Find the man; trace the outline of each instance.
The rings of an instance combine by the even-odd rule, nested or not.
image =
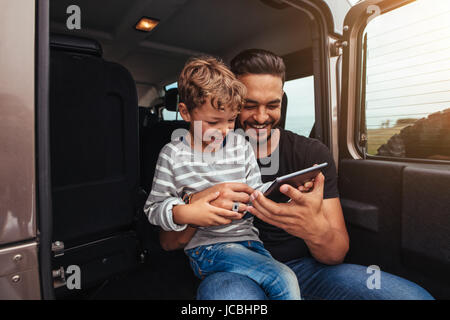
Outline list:
[[[262,173],[263,182],[271,181],[276,177],[306,168],[318,163],[329,162],[329,167],[316,177],[312,191],[307,193],[303,192],[304,186],[297,189],[285,184],[279,190],[292,200],[286,203],[276,203],[264,197],[261,193],[241,184],[231,183],[220,184],[190,196],[191,201],[219,191],[221,196],[210,204],[230,210],[238,202],[240,212],[248,211],[255,216],[255,226],[260,230],[260,238],[273,257],[289,266],[297,275],[302,297],[306,299],[432,299],[431,295],[416,284],[381,271],[381,289],[370,289],[367,284],[368,276],[366,267],[342,263],[349,248],[349,240],[338,195],[336,169],[332,158],[327,148],[319,141],[301,136],[277,127],[281,117],[281,106],[285,76],[285,66],[281,58],[266,50],[252,49],[238,54],[231,62],[232,70],[247,88],[246,100],[239,116],[238,123],[244,130],[248,130],[250,140],[257,145],[256,154]],[[222,272],[206,277],[199,286],[197,299],[267,299],[264,291],[251,279],[237,274]],[[162,246],[167,250],[181,248],[188,242],[195,232],[195,228],[189,228],[182,232],[161,232],[160,239]],[[264,175],[264,168],[268,166],[268,160],[275,159],[272,155],[279,155],[277,174]],[[247,205],[251,200],[252,206]]]

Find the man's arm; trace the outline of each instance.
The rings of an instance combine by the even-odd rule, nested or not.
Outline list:
[[[172,231],[167,231],[161,230],[159,235],[160,243],[163,249],[167,251],[177,250],[179,249],[183,249],[192,238],[197,230],[191,227],[187,227],[186,229],[180,232]]]
[[[327,264],[337,264],[342,262],[349,248],[349,240],[343,217],[342,209],[338,198],[323,200],[324,176],[320,173],[315,179],[313,192],[307,193],[303,193],[289,185],[284,185],[280,187],[280,191],[292,199],[289,203],[276,203],[264,197],[261,192],[256,191],[252,196],[252,206],[247,209],[260,219],[266,222],[282,229],[291,234],[304,240],[313,256],[320,262]]]
[[[344,220],[341,206],[339,198],[335,198],[331,199],[324,199],[322,208],[324,217],[327,222],[324,227],[322,233],[318,232],[317,236],[305,241],[313,257],[320,262],[327,264],[337,264],[342,263],[349,249],[349,239]]]

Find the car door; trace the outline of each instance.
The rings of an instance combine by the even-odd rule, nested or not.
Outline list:
[[[35,6],[34,2],[8,1],[1,1],[0,6],[0,28],[1,32],[0,61],[0,191],[0,299],[41,299],[41,289],[39,278],[36,203],[35,194],[36,190],[35,147],[35,86],[34,81],[35,59],[34,45],[35,37]],[[17,17],[22,17],[23,23],[17,25]]]
[[[398,0],[393,1],[369,0],[360,3],[352,8],[345,19],[343,39],[342,91],[339,121],[339,181],[340,195],[350,237],[350,250],[346,261],[366,265],[377,265],[381,270],[402,276],[423,286],[436,298],[450,298],[450,278],[448,274],[450,263],[450,38],[450,6],[447,0],[422,1]]]

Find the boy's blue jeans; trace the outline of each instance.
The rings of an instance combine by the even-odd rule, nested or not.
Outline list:
[[[300,291],[296,275],[289,267],[275,260],[259,241],[242,241],[241,242],[225,243],[220,243],[209,245],[201,246],[185,251],[190,259],[190,263],[195,275],[201,279],[216,272],[228,272],[245,276],[254,281],[262,288],[269,299],[276,300],[300,300]]]
[[[434,299],[425,289],[414,283],[400,277],[381,271],[381,277],[380,288],[369,288],[366,283],[371,275],[364,266],[351,264],[343,264],[331,266],[322,264],[310,257],[306,257],[285,263],[296,273],[302,292],[302,298],[306,300],[427,300]],[[264,292],[257,283],[247,277],[229,272],[218,272],[205,278],[198,289],[197,300],[263,300],[268,298]]]

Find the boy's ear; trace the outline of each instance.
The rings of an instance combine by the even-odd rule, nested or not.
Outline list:
[[[189,111],[187,107],[184,103],[179,103],[178,108],[180,114],[184,121],[190,122],[191,121],[191,117]]]

